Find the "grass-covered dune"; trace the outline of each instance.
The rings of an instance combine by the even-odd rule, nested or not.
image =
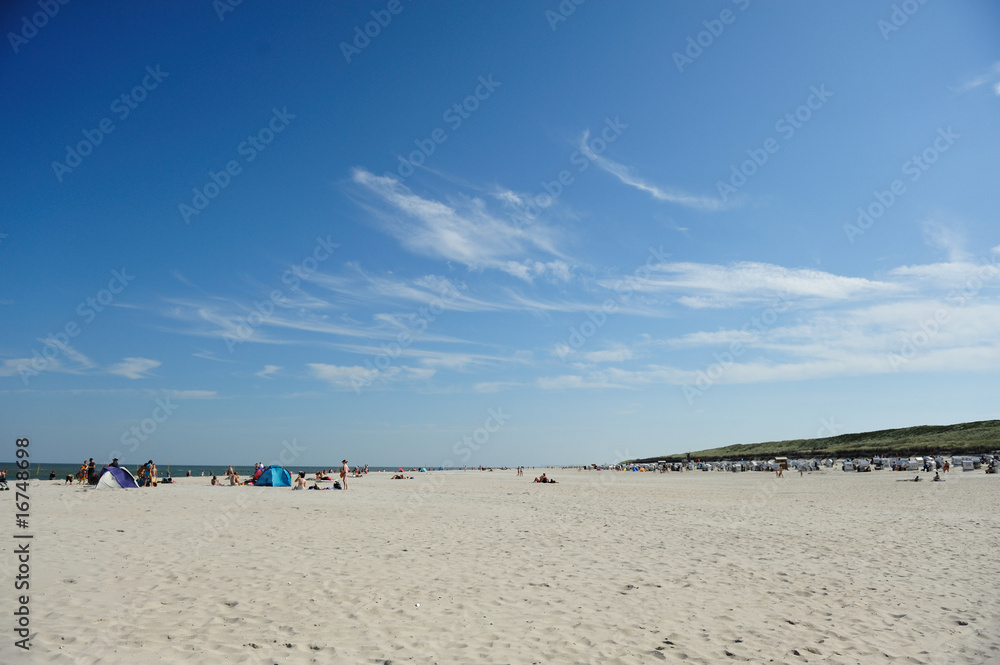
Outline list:
[[[678,461],[686,459],[716,460],[765,459],[777,456],[800,457],[826,457],[908,456],[927,454],[976,454],[1000,450],[1000,419],[939,426],[922,426],[838,435],[831,437],[730,445],[724,447],[632,460],[638,463],[654,462],[658,460]]]

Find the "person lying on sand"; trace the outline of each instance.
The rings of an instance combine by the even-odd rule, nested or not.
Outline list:
[[[413,479],[413,477],[408,477],[402,474],[396,474],[390,478],[394,480],[399,479]]]

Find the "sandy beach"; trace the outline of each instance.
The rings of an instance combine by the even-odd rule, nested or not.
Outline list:
[[[948,473],[947,482],[896,482],[916,474],[884,472],[860,474],[829,470],[808,474],[692,472],[661,474],[552,469],[558,485],[532,484],[533,472],[434,472],[395,482],[385,472],[351,480],[349,491],[291,491],[284,488],[210,487],[206,478],[182,478],[175,484],[140,490],[92,490],[45,482],[32,482],[31,652],[15,648],[11,630],[0,646],[0,661],[7,663],[646,663],[1000,663],[1000,479],[980,473]],[[12,538],[0,544],[4,607],[14,607]]]

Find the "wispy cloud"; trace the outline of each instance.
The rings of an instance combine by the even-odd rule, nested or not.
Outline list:
[[[945,222],[935,216],[922,221],[921,230],[926,244],[946,254],[951,262],[961,262],[967,260],[968,254],[965,248],[966,242],[964,233],[960,225],[954,222]]]
[[[51,357],[46,357],[42,363],[36,358],[22,358],[4,359],[0,365],[0,377],[23,375],[31,376],[44,372],[80,375],[93,374],[111,374],[133,379],[147,378],[148,372],[161,364],[159,361],[138,357],[124,358],[121,362],[107,366],[101,366],[70,345],[55,339],[41,338],[36,340],[48,348],[56,349],[57,353]]]
[[[262,378],[269,378],[278,371],[282,369],[282,367],[277,365],[267,365],[262,369],[253,375]]]
[[[184,300],[170,299],[168,308],[161,312],[166,319],[178,323],[180,327],[162,326],[163,330],[192,336],[216,339],[224,343],[227,337],[241,339],[244,344],[261,344],[275,346],[346,348],[350,340],[394,340],[406,324],[403,319],[412,320],[419,315],[416,311],[406,311],[395,314],[376,313],[371,315],[369,323],[360,322],[340,313],[335,305],[330,305],[328,312],[313,312],[306,314],[292,307],[277,304],[273,313],[252,330],[252,335],[240,335],[240,326],[247,326],[248,311],[242,303],[229,299],[216,299],[212,301]],[[426,329],[419,333],[421,342],[467,343],[463,340]],[[212,360],[222,360],[209,351],[193,354]]]
[[[150,371],[161,365],[160,361],[139,357],[123,358],[123,361],[108,368],[108,373],[125,377],[131,379],[139,379],[148,378]]]
[[[633,353],[631,349],[623,344],[610,344],[608,349],[586,352],[582,355],[586,361],[595,363],[618,362],[633,359]]]
[[[340,390],[400,388],[420,389],[465,386],[483,394],[527,386],[545,390],[637,388],[657,384],[686,385],[715,361],[713,355],[736,345],[743,350],[717,382],[743,383],[798,380],[894,372],[886,358],[942,307],[955,312],[950,320],[906,367],[906,371],[946,371],[948,361],[970,370],[992,367],[1000,318],[999,246],[977,263],[965,256],[963,239],[953,226],[924,224],[926,242],[955,260],[885,269],[877,278],[842,275],[820,270],[756,262],[714,264],[687,262],[657,263],[628,278],[629,297],[619,296],[620,279],[578,279],[570,284],[464,283],[449,275],[423,274],[417,277],[369,273],[356,264],[345,264],[336,276],[317,272],[302,283],[296,299],[325,304],[303,310],[280,303],[247,341],[271,345],[267,366],[254,368],[260,378],[304,375],[280,369],[303,364],[302,347],[337,351],[336,360],[307,365],[306,377]],[[190,324],[187,333],[220,338],[247,315],[241,300],[213,298],[172,303],[170,316]],[[477,341],[449,335],[472,317],[499,316],[506,312],[531,313],[525,320],[549,327],[554,333],[539,344],[516,333],[508,343]],[[546,351],[589,312],[597,312],[608,298],[615,298],[615,330],[629,330],[630,337],[615,339],[609,326],[585,346],[572,351],[571,363],[561,354],[558,366]],[[443,291],[456,294],[440,323],[417,315]],[[404,333],[410,336],[393,353],[391,366],[377,372],[368,362],[386,353],[384,341],[391,343]],[[635,318],[656,316],[673,335],[653,339]],[[975,288],[960,307],[948,301],[949,295],[971,283]],[[93,366],[89,359],[68,354],[63,362],[78,368]],[[133,377],[150,371],[126,359]],[[773,308],[763,327],[749,324]],[[728,322],[728,327],[706,328],[706,321]],[[308,296],[309,290],[324,290],[322,298]],[[478,297],[474,289],[485,289],[490,297]],[[513,373],[499,378],[499,368]]]
[[[993,63],[990,69],[986,72],[969,78],[959,85],[951,89],[957,93],[964,93],[978,88],[984,85],[989,85],[994,95],[1000,95],[1000,61]]]
[[[522,386],[523,384],[516,382],[503,381],[499,382],[478,382],[473,385],[473,391],[477,393],[487,394],[500,392]]]
[[[603,170],[615,176],[624,184],[648,193],[655,199],[681,205],[698,210],[715,211],[726,209],[728,205],[717,198],[692,195],[677,189],[657,186],[639,177],[632,168],[616,162],[597,154],[588,146],[589,130],[585,130],[579,145],[580,151],[589,159]]]
[[[588,389],[628,388],[629,386],[615,383],[607,381],[601,373],[592,373],[586,376],[578,375],[563,375],[547,377],[540,377],[536,384],[540,389],[547,390]]]
[[[359,390],[363,388],[367,389],[405,381],[426,381],[434,376],[437,370],[426,368],[416,368],[405,366],[391,366],[384,370],[371,369],[363,366],[343,366],[319,363],[309,363],[308,367],[312,377],[324,381],[337,390]]]
[[[362,168],[355,168],[351,179],[377,199],[379,206],[367,206],[380,222],[381,229],[396,239],[410,252],[424,256],[458,262],[473,270],[490,268],[499,270],[528,281],[539,266],[560,275],[565,273],[565,263],[550,265],[536,260],[526,265],[521,258],[533,251],[562,258],[555,245],[555,233],[539,221],[526,225],[519,225],[491,210],[484,199],[477,197],[459,197],[446,201],[437,201],[417,195],[406,186],[391,177],[375,175]]]
[[[207,349],[198,348],[197,352],[190,354],[194,357],[220,362],[230,363],[235,362],[231,359],[218,357],[215,353]]]
[[[89,389],[75,388],[71,389],[40,390],[34,389],[2,390],[0,394],[43,393],[47,395],[61,394],[82,395],[99,395],[121,397],[164,398],[183,400],[206,400],[215,399],[219,397],[216,391],[202,390],[190,390],[139,388]]]
[[[683,293],[676,301],[690,308],[720,308],[784,297],[797,297],[827,300],[843,300],[864,296],[899,292],[903,288],[900,284],[837,275],[813,269],[791,268],[766,263],[742,262],[726,265],[680,262],[659,264],[652,269],[649,277],[634,280],[628,285],[637,292],[668,292]],[[607,288],[613,288],[612,281],[604,280],[600,283]]]

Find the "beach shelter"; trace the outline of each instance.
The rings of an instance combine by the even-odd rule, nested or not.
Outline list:
[[[254,486],[291,487],[291,475],[287,470],[279,466],[270,466],[264,468],[262,472],[255,482]]]
[[[101,489],[110,489],[137,488],[138,486],[133,476],[127,469],[116,467],[104,467],[97,483],[96,488]]]

